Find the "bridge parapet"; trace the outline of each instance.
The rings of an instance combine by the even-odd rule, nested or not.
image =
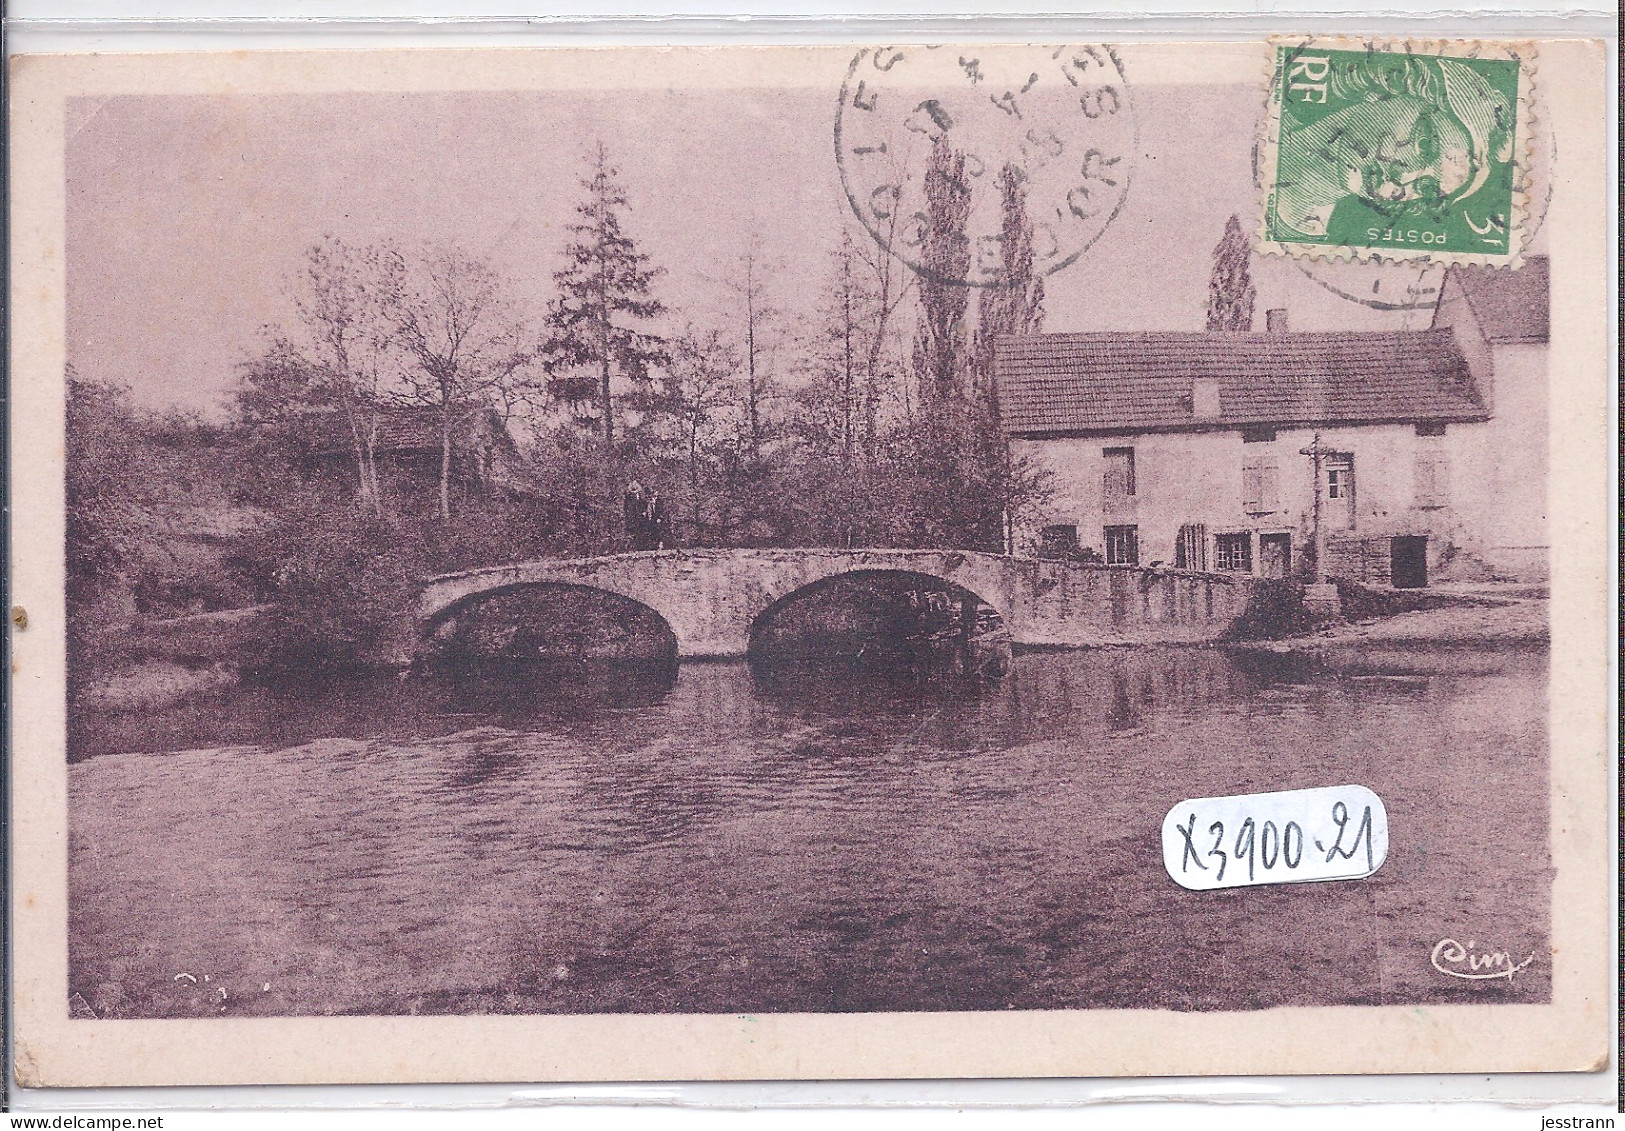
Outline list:
[[[1199,643],[1223,638],[1244,614],[1256,583],[1244,575],[1159,568],[1096,565],[1040,559],[1023,563],[1029,574],[1029,584],[1023,587],[1023,607],[1018,610],[1011,630],[1013,642],[1030,646],[1082,647],[1142,643]]]
[[[809,587],[838,576],[869,573],[909,573],[937,579],[976,595],[1000,615],[1015,645],[1080,646],[1142,642],[1196,642],[1221,637],[1245,610],[1250,590],[1247,579],[1228,575],[1012,558],[964,550],[815,549],[714,549],[635,552],[585,559],[545,560],[478,569],[433,578],[424,584],[416,611],[414,631],[417,639],[457,611],[498,593],[527,586],[564,585],[601,590],[637,601],[660,615],[673,630],[681,657],[717,657],[745,655],[754,625],[772,608]]]

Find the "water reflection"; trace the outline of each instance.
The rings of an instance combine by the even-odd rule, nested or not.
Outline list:
[[[453,669],[439,669],[410,679],[409,689],[421,695],[429,712],[442,715],[453,711],[515,723],[538,719],[567,718],[607,711],[623,711],[652,706],[666,698],[678,679],[678,664],[674,657],[650,660],[582,660],[570,659],[529,662],[475,661]]]
[[[1215,704],[1245,703],[1264,712],[1316,684],[1335,682],[1342,695],[1427,698],[1436,676],[1497,672],[1544,663],[1542,652],[1472,655],[1347,649],[1332,653],[1279,653],[1258,649],[1154,648],[1004,655],[998,673],[956,644],[815,659],[774,659],[681,665],[674,659],[516,661],[493,656],[440,664],[409,676],[379,675],[234,688],[199,697],[167,710],[137,715],[75,711],[70,718],[70,761],[107,753],[253,744],[286,746],[319,738],[436,738],[483,725],[516,729],[583,726],[666,705],[660,719],[684,718],[696,710],[746,719],[770,706],[773,717],[826,718],[858,735],[899,717],[953,738],[1018,742],[1062,726],[1064,733],[1129,734],[1141,728],[1148,713],[1196,714]]]
[[[1526,952],[1545,938],[1551,879],[1546,851],[1545,658],[1541,651],[1456,655],[1338,651],[1312,657],[1172,648],[1016,655],[1002,680],[969,680],[897,663],[542,664],[309,689],[250,689],[132,727],[80,718],[81,761],[70,769],[70,941],[73,984],[90,1002],[104,985],[121,986],[123,1016],[191,1015],[216,1009],[173,981],[177,970],[206,970],[230,990],[227,1013],[731,1011],[1046,1008],[1098,1005],[1205,1009],[1404,1000],[1457,1001],[1477,991],[1401,961],[1452,931],[1516,923]],[[1395,834],[1389,862],[1370,882],[1191,895],[1163,875],[1155,830],[1178,799],[1342,783],[1366,784],[1386,800]],[[1550,983],[1532,968],[1504,998],[1542,1001]]]

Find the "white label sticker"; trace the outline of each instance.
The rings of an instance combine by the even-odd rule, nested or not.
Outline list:
[[[1370,876],[1383,865],[1388,846],[1387,814],[1377,794],[1359,785],[1330,787],[1182,801],[1168,812],[1162,826],[1162,849],[1166,869],[1175,882],[1193,891],[1280,883],[1354,879]]]

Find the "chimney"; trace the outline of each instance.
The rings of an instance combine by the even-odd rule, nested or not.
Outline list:
[[[1192,390],[1192,414],[1194,419],[1201,421],[1210,421],[1220,419],[1221,413],[1220,382],[1213,378],[1198,378],[1193,381]]]
[[[1284,334],[1288,332],[1288,311],[1284,308],[1277,308],[1266,311],[1266,328],[1268,333],[1275,334]]]

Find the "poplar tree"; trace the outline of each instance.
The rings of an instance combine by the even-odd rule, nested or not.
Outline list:
[[[1026,207],[1027,189],[1024,173],[1009,163],[1002,168],[996,182],[1001,202],[1000,263],[994,285],[981,290],[978,300],[978,327],[974,344],[972,369],[978,392],[968,422],[960,498],[967,511],[964,517],[969,543],[983,549],[1008,550],[1014,512],[1028,504],[1041,490],[1041,479],[1036,470],[1013,458],[1002,429],[993,365],[996,342],[1002,337],[1040,333],[1044,315],[1044,280],[1034,275],[1033,228]]]
[[[951,402],[960,389],[961,374],[965,361],[965,317],[968,304],[967,279],[972,255],[966,229],[972,202],[963,153],[953,149],[943,134],[935,138],[924,179],[926,223],[920,261],[920,316],[914,348],[915,369],[920,382],[922,400],[942,405]]]
[[[994,285],[981,289],[978,301],[978,324],[974,352],[974,375],[989,403],[997,402],[992,372],[994,345],[999,337],[1040,333],[1044,314],[1045,289],[1043,279],[1034,277],[1033,228],[1026,209],[1027,190],[1024,175],[1014,165],[1005,164],[996,181],[1001,197],[1000,268]]]
[[[662,272],[622,229],[622,216],[630,207],[604,144],[598,144],[592,174],[581,182],[586,197],[575,207],[578,219],[567,227],[571,238],[565,249],[566,266],[553,277],[561,293],[548,305],[549,334],[543,349],[555,365],[595,368],[598,423],[606,453],[613,450],[615,424],[611,379],[616,369],[647,393],[653,367],[667,361],[661,339],[644,328],[667,309],[652,292],[653,282]],[[560,382],[569,397],[577,397],[577,386]]]
[[[1214,264],[1209,287],[1209,297],[1206,327],[1209,331],[1246,331],[1252,328],[1256,292],[1250,276],[1251,249],[1237,214],[1232,214],[1213,253]]]

